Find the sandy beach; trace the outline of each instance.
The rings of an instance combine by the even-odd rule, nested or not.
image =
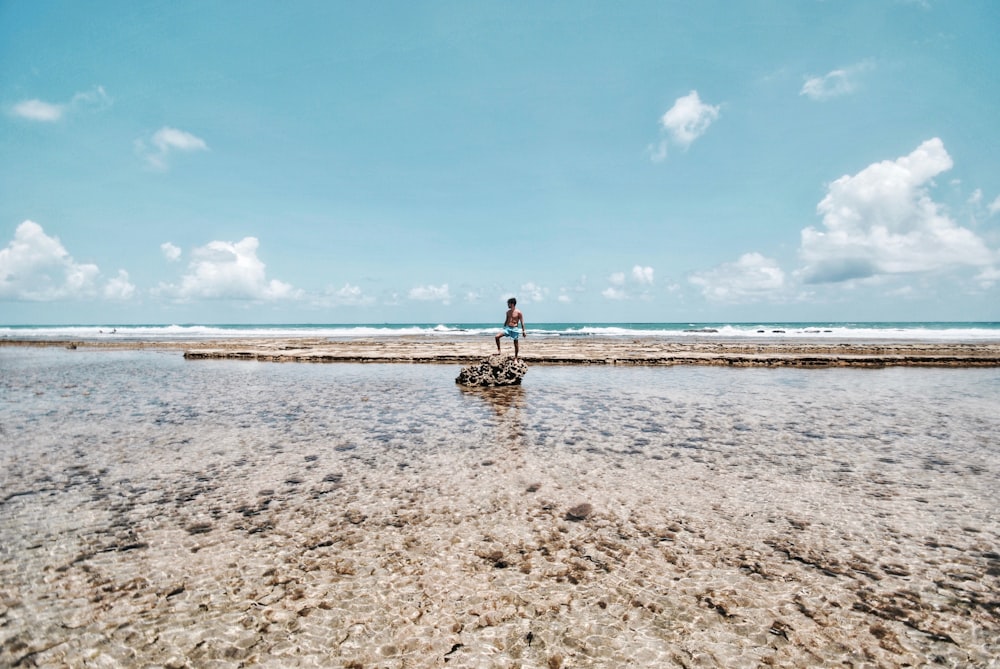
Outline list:
[[[996,369],[910,367],[808,369],[682,365],[605,364],[596,347],[529,342],[527,356],[594,356],[595,364],[531,364],[523,387],[466,390],[453,383],[459,364],[280,365],[221,359],[184,360],[185,345],[0,347],[0,666],[289,667],[919,667],[995,667],[1000,648],[999,454],[1000,380]],[[264,361],[304,352],[449,362],[436,356],[477,355],[484,342],[322,342],[309,349],[300,342],[214,342],[209,351],[260,352]],[[618,355],[662,355],[668,346],[600,342]]]
[[[772,340],[759,341],[703,339],[673,340],[660,337],[638,338],[528,338],[522,341],[521,357],[530,364],[579,365],[713,365],[743,367],[866,367],[903,366],[978,367],[1000,367],[1000,342],[969,343],[860,341]],[[224,359],[281,362],[387,362],[468,364],[496,352],[492,337],[403,337],[332,339],[324,338],[275,338],[259,339],[237,338],[212,341],[70,340],[52,341],[0,340],[0,346],[36,346],[99,349],[152,349],[183,350],[186,359]],[[512,350],[508,339],[503,352],[510,354]]]

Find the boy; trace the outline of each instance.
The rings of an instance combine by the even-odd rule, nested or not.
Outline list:
[[[519,354],[519,336],[526,336],[522,311],[516,309],[516,299],[512,297],[507,302],[508,307],[502,331],[496,334],[495,339],[499,355],[501,351],[500,339],[504,336],[508,336],[513,339],[515,354],[514,358],[517,359]],[[518,326],[520,326],[520,332],[518,332]]]

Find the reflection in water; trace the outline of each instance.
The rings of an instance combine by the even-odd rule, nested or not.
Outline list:
[[[496,442],[508,444],[515,449],[524,446],[525,432],[523,416],[523,410],[525,402],[525,389],[520,385],[495,387],[473,387],[459,386],[465,395],[476,396],[482,399],[492,408],[496,415]]]
[[[476,395],[482,398],[490,404],[499,416],[503,416],[509,409],[519,409],[523,406],[524,396],[524,387],[519,385],[512,386],[492,387],[477,388],[475,387],[457,386],[468,395]]]

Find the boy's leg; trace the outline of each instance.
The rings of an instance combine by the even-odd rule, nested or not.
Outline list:
[[[503,335],[503,333],[501,332],[496,334],[495,338],[498,354],[499,352],[500,354],[501,350],[500,340]]]
[[[519,352],[519,341],[516,337],[514,340],[515,358],[516,360],[518,358]]]

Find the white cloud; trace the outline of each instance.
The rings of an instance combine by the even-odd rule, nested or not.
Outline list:
[[[106,93],[102,86],[96,86],[90,90],[76,93],[68,103],[51,103],[36,99],[25,100],[15,104],[11,109],[13,115],[27,120],[41,122],[55,122],[60,120],[69,112],[85,109],[103,109],[111,105],[111,99]]]
[[[988,209],[991,216],[999,212],[1000,212],[1000,196],[998,196],[989,204]]]
[[[968,203],[972,205],[977,205],[981,203],[983,196],[982,190],[977,188],[973,192],[968,199]]]
[[[524,301],[533,302],[540,302],[544,300],[545,294],[547,291],[542,287],[532,282],[530,282],[522,285],[519,290],[519,293]]]
[[[137,153],[144,159],[151,168],[158,170],[165,170],[169,167],[168,159],[171,154],[177,152],[191,152],[208,150],[208,145],[204,140],[186,131],[164,126],[158,130],[149,138],[148,142],[140,139],[135,144]]]
[[[265,264],[257,257],[258,241],[255,237],[247,237],[238,242],[213,241],[192,251],[192,259],[179,285],[161,284],[159,293],[181,300],[200,298],[213,299],[263,300],[297,299],[302,292],[279,280],[267,280]]]
[[[621,272],[615,272],[608,276],[609,286],[600,293],[605,298],[613,300],[625,300],[636,296],[637,292],[639,297],[648,297],[648,288],[654,283],[654,268],[647,266],[643,266],[636,264],[629,273]]]
[[[654,269],[648,266],[646,267],[635,265],[632,270],[632,278],[636,283],[648,285],[652,285],[654,280]]]
[[[581,294],[586,291],[587,281],[587,276],[582,274],[576,284],[568,288],[566,287],[559,288],[560,294],[557,299],[561,303],[569,303],[574,302],[570,292],[580,293]]]
[[[708,128],[719,116],[720,107],[706,104],[701,101],[697,91],[692,91],[686,96],[678,98],[675,103],[661,118],[661,123],[675,142],[685,147],[704,134]]]
[[[439,301],[446,305],[450,304],[451,298],[448,284],[446,283],[439,286],[435,286],[429,285],[412,288],[409,292],[409,298],[413,300],[426,301]]]
[[[800,255],[805,265],[799,272],[806,283],[831,283],[887,275],[926,272],[961,266],[986,267],[993,263],[993,254],[975,233],[956,224],[938,203],[932,200],[928,191],[934,177],[951,168],[953,164],[940,139],[934,138],[923,143],[909,155],[870,165],[855,175],[841,177],[831,184],[827,194],[816,208],[823,218],[823,229],[807,228],[801,231]]]
[[[648,146],[647,151],[649,154],[652,162],[657,163],[664,161],[667,157],[668,153],[668,143],[666,139],[662,139],[658,144]]]
[[[991,288],[1000,281],[1000,267],[992,266],[984,269],[974,278],[978,281],[982,289],[987,289]]]
[[[719,117],[720,107],[706,104],[702,102],[697,92],[693,90],[688,95],[678,98],[673,105],[660,119],[661,128],[668,136],[670,142],[683,148],[687,148],[694,141],[705,133],[710,125]],[[668,139],[663,139],[658,145],[649,147],[651,158],[654,162],[659,162],[665,159],[667,155]]]
[[[152,142],[161,152],[166,153],[174,149],[184,151],[207,150],[207,145],[203,140],[188,132],[164,126],[152,136]]]
[[[836,69],[822,76],[812,76],[807,78],[799,94],[814,100],[821,101],[853,93],[858,88],[858,80],[863,73],[873,67],[869,61],[865,61],[846,68]]]
[[[66,105],[49,103],[36,99],[21,101],[12,107],[12,114],[16,116],[27,120],[43,122],[54,122],[60,120],[63,116],[66,110]]]
[[[325,296],[327,299],[323,302],[337,306],[357,306],[370,304],[374,302],[374,298],[364,295],[363,290],[359,287],[346,282],[344,286],[338,289],[328,289]]]
[[[123,301],[132,298],[136,292],[135,286],[130,282],[128,273],[124,270],[119,270],[118,276],[109,280],[104,287],[103,294],[106,299]]]
[[[113,101],[107,94],[103,86],[97,86],[87,91],[76,93],[71,100],[70,105],[71,109],[79,109],[88,108],[96,110],[106,109],[111,106]]]
[[[92,298],[102,295],[114,299],[126,299],[132,296],[136,290],[128,282],[127,273],[121,271],[117,277],[109,281],[102,292],[99,288],[100,271],[98,265],[77,262],[71,257],[57,237],[47,235],[41,225],[27,219],[18,226],[13,240],[4,248],[0,250],[0,299],[35,301]]]
[[[712,301],[725,302],[750,301],[777,297],[784,292],[785,284],[785,274],[775,261],[755,252],[742,255],[736,262],[723,264],[711,270],[695,274],[688,280],[700,288],[704,297]]]
[[[170,242],[164,242],[160,247],[166,259],[171,262],[178,261],[182,254],[182,250],[178,247]]]

